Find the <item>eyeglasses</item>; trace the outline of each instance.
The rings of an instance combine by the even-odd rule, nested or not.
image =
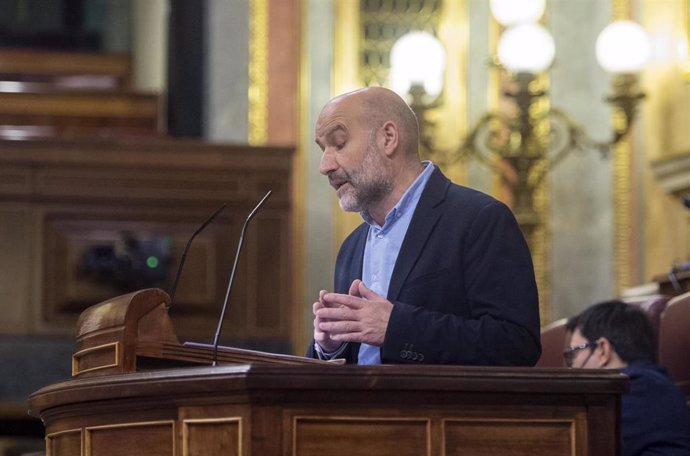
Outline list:
[[[594,349],[598,344],[595,342],[589,342],[580,345],[568,347],[563,350],[563,357],[565,361],[567,367],[571,367],[575,357],[579,351],[586,349]],[[587,363],[585,362],[583,365]]]

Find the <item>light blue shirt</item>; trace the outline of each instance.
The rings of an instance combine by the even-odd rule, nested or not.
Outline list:
[[[414,212],[423,191],[434,169],[434,165],[428,161],[423,162],[424,169],[406,191],[398,202],[389,212],[386,216],[383,226],[378,225],[367,213],[361,212],[362,217],[369,226],[364,255],[362,280],[366,286],[381,296],[387,297],[390,281],[395,264]],[[358,364],[381,364],[380,348],[362,343],[358,354]]]

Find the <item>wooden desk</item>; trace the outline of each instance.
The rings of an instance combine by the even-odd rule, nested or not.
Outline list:
[[[607,371],[523,368],[488,368],[440,366],[378,366],[245,364],[213,367],[191,367],[76,379],[41,389],[30,397],[30,414],[41,417],[46,426],[47,454],[52,456],[171,455],[294,455],[307,456],[396,455],[575,455],[608,456],[620,454],[620,396],[627,386],[627,376]]]

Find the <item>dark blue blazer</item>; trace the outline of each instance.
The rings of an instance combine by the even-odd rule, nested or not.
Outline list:
[[[531,257],[526,242],[510,209],[494,198],[478,191],[454,184],[436,168],[427,184],[416,208],[394,268],[387,297],[394,305],[381,352],[382,363],[409,363],[530,366],[535,364],[541,352],[538,298]],[[362,277],[362,265],[368,225],[362,224],[345,240],[337,257],[334,290],[339,293],[347,293],[353,280]],[[349,363],[356,363],[359,344],[351,342],[342,355]],[[306,356],[316,357],[312,342]]]
[[[623,456],[663,455],[668,456],[690,456],[690,414],[683,395],[668,377],[664,368],[658,364],[643,361],[634,363],[620,370],[631,378],[630,391],[622,396],[621,417],[622,426]]]

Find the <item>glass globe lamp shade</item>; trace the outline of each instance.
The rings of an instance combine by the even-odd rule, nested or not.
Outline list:
[[[602,30],[596,41],[596,56],[599,63],[607,72],[615,74],[627,74],[638,73],[646,65],[651,53],[651,43],[646,31],[637,23],[630,21],[615,21]]]
[[[539,20],[543,14],[545,9],[545,0],[490,0],[490,8],[493,16],[502,26],[510,26],[520,23],[531,22],[535,22]]]
[[[436,98],[442,91],[445,65],[445,49],[436,37],[426,32],[416,31],[404,35],[395,42],[392,48],[390,58],[391,62],[390,79],[391,88],[402,96],[406,96],[413,85],[423,85],[426,94],[431,98]]]
[[[544,71],[552,64],[555,54],[555,46],[551,34],[542,26],[532,23],[525,23],[509,27],[501,36],[498,45],[498,59],[507,70],[513,73],[527,73],[536,74]]]

